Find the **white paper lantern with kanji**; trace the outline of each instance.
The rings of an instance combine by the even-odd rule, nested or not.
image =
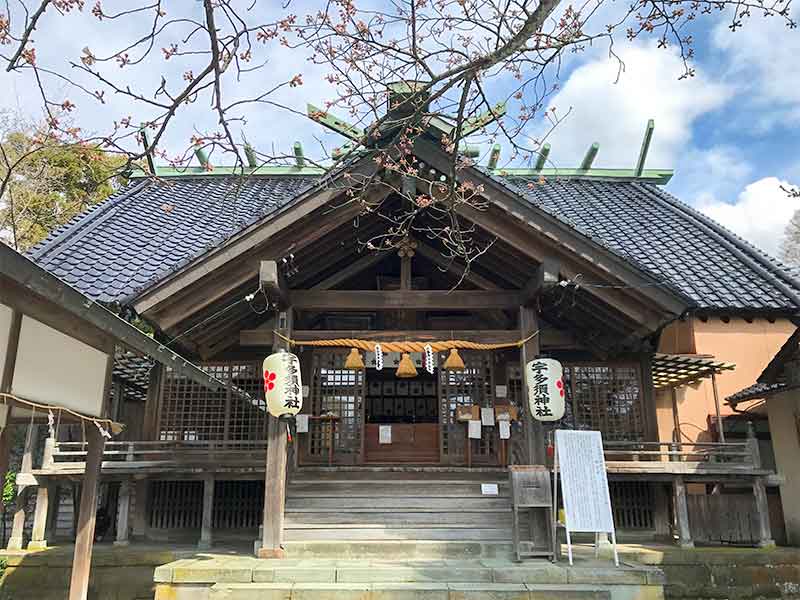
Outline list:
[[[563,367],[557,360],[544,358],[533,360],[527,363],[525,369],[525,379],[528,392],[529,408],[533,417],[540,421],[558,421],[564,416],[566,399],[563,377]]]
[[[282,351],[267,357],[263,362],[262,370],[265,396],[269,413],[276,417],[298,414],[302,407],[302,386],[299,360],[297,356],[288,352]]]

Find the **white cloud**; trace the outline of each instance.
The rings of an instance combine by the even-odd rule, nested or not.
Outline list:
[[[563,115],[571,108],[572,112],[556,129],[549,140],[553,147],[550,157],[558,167],[573,167],[578,163],[591,143],[597,141],[601,146],[594,166],[635,166],[647,120],[655,118],[655,130],[646,167],[673,168],[678,155],[691,140],[693,122],[700,116],[719,107],[730,98],[732,90],[699,68],[694,78],[678,81],[684,67],[676,51],[656,48],[654,44],[627,44],[619,53],[624,63],[624,70],[615,84],[619,66],[617,59],[606,57],[594,59],[576,68],[551,103]]]
[[[705,197],[698,200],[697,208],[724,226],[773,256],[777,256],[784,230],[795,211],[800,210],[800,199],[790,197],[781,187],[792,186],[789,182],[773,177],[765,177],[746,185],[734,203],[729,203]]]
[[[779,124],[780,119],[800,122],[800,63],[800,35],[787,27],[783,18],[777,17],[762,18],[755,16],[750,19],[746,19],[742,28],[733,33],[729,28],[730,20],[722,17],[712,31],[711,41],[714,48],[726,54],[724,63],[727,67],[723,75],[727,81],[734,83],[741,91],[742,98],[761,110],[746,112],[754,116],[748,121],[758,130],[765,130]],[[796,9],[794,19],[798,18]]]

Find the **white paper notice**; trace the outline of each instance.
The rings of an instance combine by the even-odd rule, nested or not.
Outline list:
[[[500,439],[510,439],[510,421],[504,420],[500,420],[502,421],[498,421],[499,429]]]
[[[381,425],[379,428],[379,444],[392,444],[392,429],[390,425]]]
[[[583,431],[557,430],[555,434],[556,450],[560,470],[567,526],[570,531],[579,532],[614,532],[614,526],[601,435],[599,431]]]
[[[506,398],[507,396],[507,386],[505,385],[496,385],[495,392],[495,397],[498,398]]]
[[[472,439],[481,439],[481,420],[470,420],[468,423],[468,437]]]
[[[309,414],[299,414],[295,416],[296,422],[296,433],[307,433],[309,430]]]
[[[486,495],[497,496],[499,493],[498,488],[498,484],[481,484],[481,491],[482,495]]]
[[[310,389],[308,385],[303,385],[302,388],[302,394],[303,398],[307,398],[309,397]]]
[[[490,407],[489,408],[483,407],[481,409],[481,422],[483,426],[495,426],[494,409]]]

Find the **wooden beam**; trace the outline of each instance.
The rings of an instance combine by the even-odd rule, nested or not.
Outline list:
[[[489,160],[487,165],[490,170],[496,169],[500,157],[501,149],[500,144],[494,144],[490,152]]]
[[[2,367],[2,377],[0,377],[0,392],[7,393],[11,391],[18,350],[19,340],[21,328],[22,314],[19,310],[12,310],[11,319],[7,336],[7,345],[4,365]]]
[[[477,290],[407,290],[379,291],[371,290],[349,291],[291,290],[290,297],[292,306],[301,310],[471,310],[506,309],[520,306],[520,294],[515,291],[497,290],[493,291]]]
[[[360,257],[313,286],[311,289],[318,290],[327,290],[332,288],[349,279],[362,271],[367,269],[383,260],[388,255],[384,253],[370,252]]]
[[[432,341],[453,339],[489,343],[512,343],[521,339],[519,330],[491,329],[493,330],[402,330],[388,331],[366,330],[296,330],[293,334],[293,339],[301,341],[323,340],[338,337],[380,341]],[[547,348],[578,348],[575,340],[570,334],[551,328],[545,328],[539,335],[541,346]],[[240,346],[273,346],[274,336],[271,327],[240,331]]]
[[[540,151],[536,162],[534,168],[535,171],[540,171],[544,168],[549,156],[551,150],[551,146],[549,143],[545,143],[542,147]]]
[[[283,277],[279,270],[277,261],[273,260],[263,260],[260,262],[259,275],[259,282],[266,294],[270,302],[274,302],[281,308],[287,306],[288,302],[288,291]]]
[[[599,144],[596,142],[591,145],[583,159],[579,168],[580,171],[588,171],[591,167],[599,149]]]
[[[477,273],[472,269],[464,275],[466,265],[461,261],[447,258],[434,248],[419,241],[416,253],[425,258],[444,271],[450,272],[460,278],[463,274],[465,280],[484,290],[497,290],[502,289],[497,284]]]
[[[635,176],[640,177],[642,176],[652,137],[654,129],[654,119],[649,119],[647,124],[635,170]]]
[[[538,298],[542,292],[558,284],[560,277],[560,263],[556,260],[548,257],[537,269],[535,274],[528,282],[522,290],[522,298],[524,306],[530,306],[536,303]]]

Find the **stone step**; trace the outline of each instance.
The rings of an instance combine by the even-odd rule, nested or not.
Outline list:
[[[509,497],[509,485],[496,482],[432,482],[423,484],[418,482],[404,481],[374,481],[366,482],[338,481],[336,482],[292,482],[287,488],[287,498],[302,497],[310,498],[315,497],[345,496],[350,497],[383,497],[408,496],[447,498],[456,497],[474,497],[483,498]],[[482,483],[492,483],[497,486],[498,495],[484,495],[482,491]]]
[[[393,583],[358,584],[337,583],[321,584],[299,584],[262,583],[258,584],[217,584],[211,587],[207,600],[404,600],[612,600],[628,598],[629,592],[622,590],[615,595],[614,590],[588,585],[569,586],[557,585],[501,584],[477,583]],[[638,597],[654,600],[664,598],[659,589]]]

